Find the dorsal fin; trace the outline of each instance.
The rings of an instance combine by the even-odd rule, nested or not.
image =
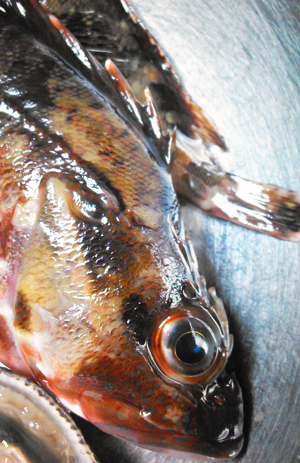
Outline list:
[[[176,135],[177,127],[175,126],[169,138],[168,146],[168,150],[166,158],[166,164],[170,173],[172,170],[173,164],[175,159],[176,147]]]
[[[145,109],[149,119],[152,129],[153,132],[158,139],[162,138],[163,134],[162,133],[161,121],[154,100],[150,91],[147,87],[144,92],[146,103]]]
[[[173,129],[171,134],[164,135],[162,128],[161,120],[153,97],[148,87],[144,92],[146,104],[143,108],[148,117],[148,121],[150,124],[152,131],[152,136],[156,138],[156,144],[161,156],[163,162],[169,171],[171,172],[172,166],[174,161],[176,148],[176,125]]]
[[[142,105],[135,96],[129,84],[121,72],[111,59],[107,59],[105,63],[105,68],[111,77],[112,80],[122,99],[123,105],[130,113],[135,118],[135,122],[146,137],[151,150],[151,144],[154,144],[159,157],[159,159],[155,153],[152,152],[159,163],[170,169],[174,158],[176,138],[176,129],[175,127],[171,135],[164,135],[162,129],[160,117],[150,90],[147,87],[144,92],[146,104]]]

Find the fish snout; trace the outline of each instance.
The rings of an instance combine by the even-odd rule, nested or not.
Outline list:
[[[232,458],[238,454],[243,444],[243,401],[241,389],[234,375],[223,372],[219,377],[206,387],[202,397],[199,401],[195,414],[198,435],[209,443],[215,449],[216,455],[219,454],[219,457]]]

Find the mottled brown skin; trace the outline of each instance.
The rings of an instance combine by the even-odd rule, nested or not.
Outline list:
[[[44,1],[44,5],[62,21],[105,66],[106,71],[94,61],[56,18],[47,16],[34,0],[20,2],[27,12],[24,17],[16,1],[0,1],[6,13],[0,13],[0,88],[1,94],[0,191],[1,295],[0,316],[6,331],[0,335],[0,360],[18,371],[33,376],[57,395],[69,406],[104,430],[146,446],[165,448],[223,458],[235,457],[242,445],[242,402],[240,389],[233,377],[214,374],[209,383],[177,383],[162,374],[149,353],[149,336],[159,320],[197,301],[199,312],[217,308],[216,300],[202,287],[184,234],[170,172],[177,192],[216,216],[283,239],[299,239],[299,195],[273,186],[256,184],[221,171],[207,148],[209,141],[225,149],[223,140],[184,91],[162,51],[125,2],[80,0],[74,2]],[[204,139],[200,154],[190,150],[191,139]],[[223,327],[228,323],[222,311],[213,313]],[[179,134],[188,136],[188,144],[181,135],[174,149],[174,124]],[[117,63],[131,85],[131,90],[118,69],[106,57]],[[101,50],[101,39],[109,50],[109,55]],[[220,436],[229,430],[229,436],[223,440]],[[232,432],[235,424],[239,435]]]
[[[160,274],[153,280],[151,267],[160,256],[156,256],[149,244],[153,240],[158,250],[157,236],[167,244],[168,236],[167,217],[157,212],[164,206],[172,205],[176,215],[177,202],[174,194],[170,196],[170,179],[164,173],[160,174],[157,164],[150,158],[146,149],[132,131],[94,95],[90,89],[74,84],[74,77],[57,65],[55,71],[49,74],[47,81],[42,83],[40,88],[23,92],[25,101],[30,97],[34,102],[34,96],[39,105],[41,92],[49,96],[49,108],[47,112],[47,125],[28,119],[31,128],[34,123],[35,133],[25,129],[22,116],[18,125],[8,119],[2,134],[3,157],[1,177],[5,183],[1,191],[18,202],[26,200],[26,178],[33,175],[39,183],[45,184],[55,166],[59,166],[57,185],[72,182],[76,185],[83,181],[84,175],[89,175],[97,180],[103,177],[118,200],[117,211],[103,211],[109,223],[92,226],[79,219],[69,224],[56,224],[54,209],[51,215],[51,227],[69,226],[68,233],[72,235],[72,227],[79,236],[84,252],[99,253],[98,259],[89,260],[90,275],[87,280],[93,294],[102,294],[107,286],[118,292],[124,288],[123,299],[128,298],[133,292],[138,294],[141,284],[148,288],[150,305],[163,299],[176,277],[171,275],[167,276],[167,284],[162,284]],[[28,262],[23,258],[20,271],[24,276],[23,283],[28,289],[31,271],[42,280],[35,285],[42,285],[44,270],[36,265],[47,266],[52,250],[47,248],[47,244],[39,243],[39,232],[34,230],[27,246]],[[30,300],[19,297],[17,314],[20,327],[24,328],[29,322],[26,305],[46,302],[33,292]],[[37,49],[32,47],[29,39],[24,37],[19,51],[15,48],[14,61],[22,63],[16,57],[18,51],[24,62],[33,63],[37,60]],[[38,199],[40,207],[39,221],[46,221],[51,207],[46,198],[47,186],[41,186]],[[21,231],[12,229],[6,236],[6,260],[12,242],[19,244]],[[21,65],[20,72],[23,88],[27,73],[30,81],[31,68]],[[16,31],[8,28],[7,35],[3,34],[4,43],[13,43]],[[172,250],[166,250],[166,257],[171,253],[174,269],[179,266]],[[107,275],[99,278],[100,270],[105,271],[108,263],[112,269]],[[16,173],[25,183],[16,189]],[[134,279],[141,274],[141,268],[145,274],[140,282]],[[8,91],[2,95],[4,103],[9,100]],[[14,68],[14,78],[17,86],[18,74]],[[121,220],[120,224],[115,224],[117,212]],[[58,135],[59,131],[64,133],[63,141]],[[132,164],[132,155],[138,161]],[[5,172],[9,169],[8,162],[11,169],[8,176]],[[24,153],[20,164],[20,153]],[[49,69],[53,65],[50,58]],[[49,150],[49,145],[53,145],[53,150]],[[113,126],[110,120],[115,117]],[[15,245],[11,252],[16,253]],[[25,103],[18,101],[18,106]],[[76,172],[77,165],[81,172]],[[111,251],[116,257],[112,259]],[[92,268],[94,260],[96,269]],[[38,253],[35,261],[34,254]],[[88,112],[88,117],[83,116]],[[5,155],[9,151],[9,157]]]

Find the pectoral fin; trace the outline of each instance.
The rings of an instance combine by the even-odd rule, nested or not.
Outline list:
[[[272,185],[256,183],[225,172],[219,171],[211,165],[202,162],[196,163],[185,153],[178,151],[173,167],[172,174],[176,191],[205,211],[215,216],[232,222],[247,228],[285,240],[300,241],[300,195],[295,192]]]

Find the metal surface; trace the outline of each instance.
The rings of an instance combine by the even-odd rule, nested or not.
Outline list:
[[[300,60],[300,6],[298,0],[244,0],[237,2],[222,0],[197,0],[190,2],[183,0],[132,0],[140,15],[173,62],[186,88],[214,122],[231,151],[221,156],[229,171],[257,181],[275,183],[300,191],[300,134],[299,130],[300,98],[299,70]],[[195,245],[201,268],[210,285],[215,285],[226,306],[235,343],[233,358],[234,367],[244,393],[246,443],[242,455],[235,460],[242,463],[297,463],[300,459],[300,399],[299,395],[300,375],[299,361],[300,307],[300,244],[279,241],[206,216],[194,207],[185,203],[184,208],[187,229]],[[141,449],[99,432],[91,426],[85,425],[87,438],[103,463],[113,462],[132,463],[178,463],[183,460]]]

